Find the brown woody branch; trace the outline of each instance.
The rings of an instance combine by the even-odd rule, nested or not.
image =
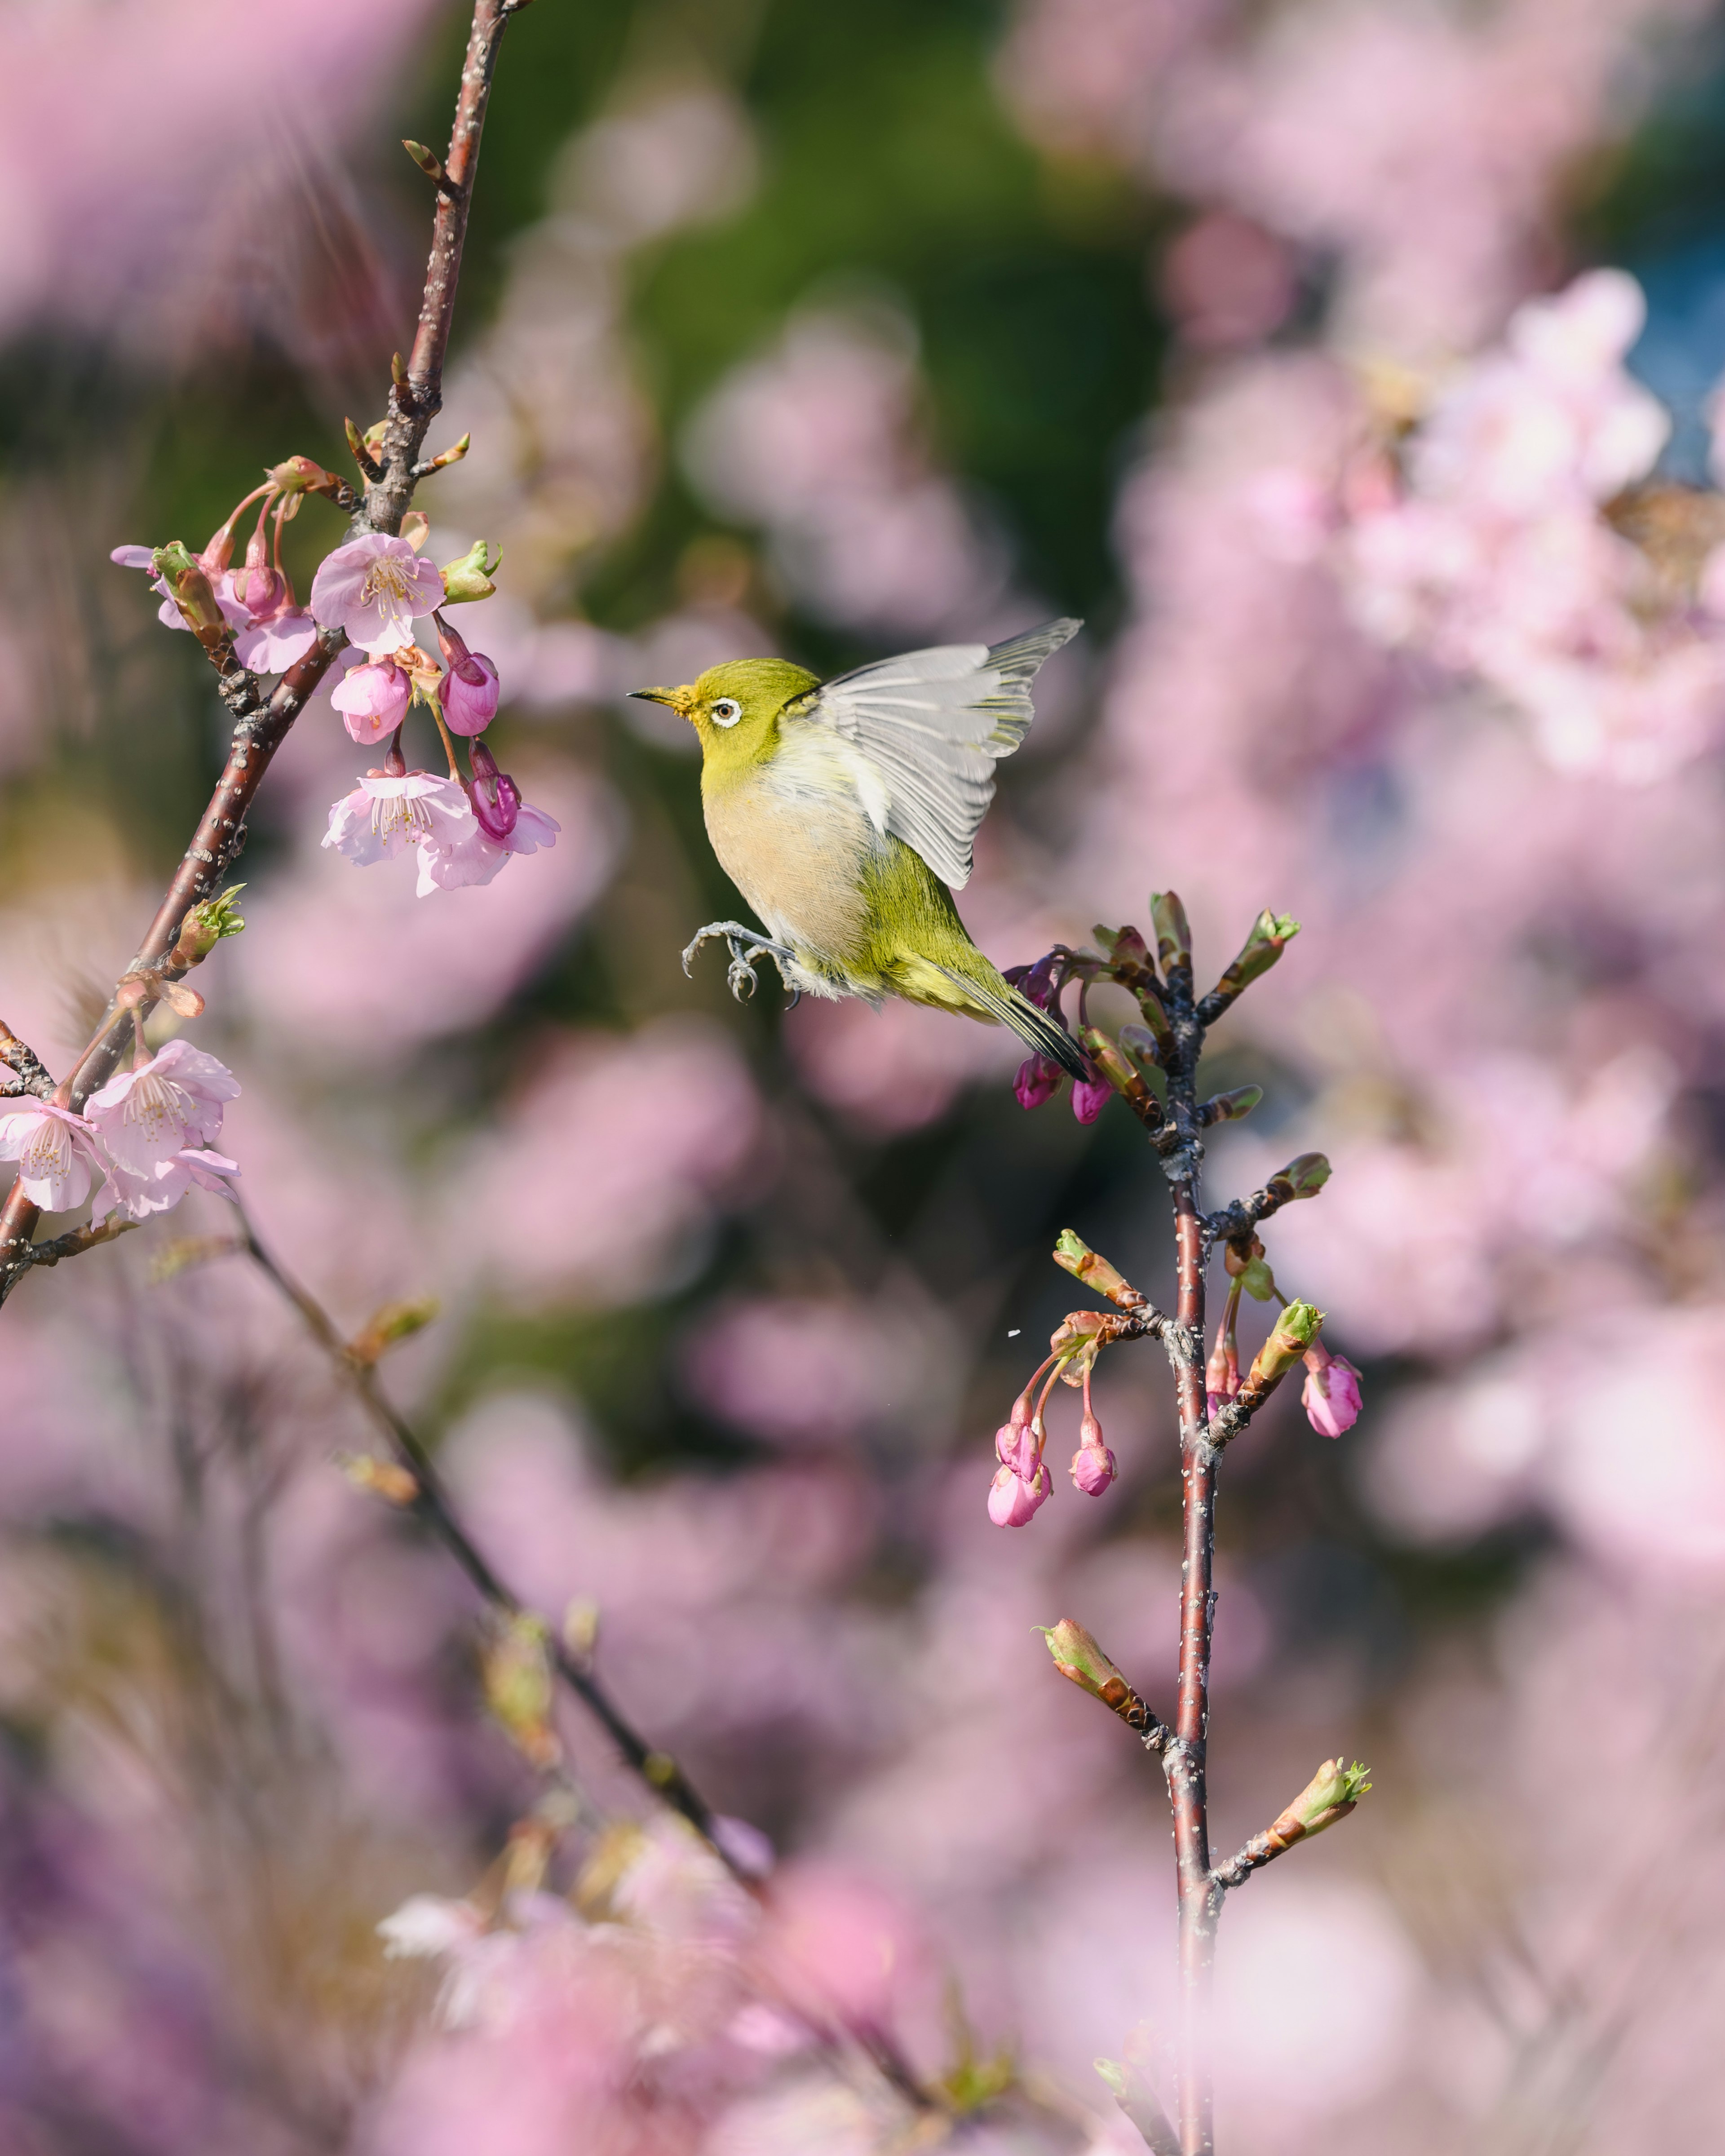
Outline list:
[[[0,1096],[33,1096],[45,1099],[50,1097],[54,1089],[54,1080],[32,1049],[0,1020],[0,1065],[4,1065],[8,1075],[0,1081]]]
[[[146,1014],[158,998],[161,983],[180,978],[180,970],[162,968],[186,912],[214,892],[245,842],[245,817],[272,757],[346,642],[340,631],[326,631],[267,696],[259,677],[242,666],[234,654],[231,632],[203,639],[234,727],[223,773],[126,975],[145,975],[152,983],[141,1000],[113,998],[71,1072],[50,1093],[57,1104],[78,1111],[115,1070],[131,1035],[131,1011]],[[387,421],[375,468],[350,523],[349,537],[372,531],[395,533],[413,500],[420,449],[442,401],[442,380],[482,128],[505,24],[521,1],[476,0],[446,167],[453,192],[439,195],[422,304],[409,361],[391,388]],[[33,1262],[28,1253],[40,1214],[16,1182],[0,1214],[0,1302]],[[350,506],[356,499],[344,486],[339,498]],[[0,1057],[20,1071],[0,1042]]]
[[[52,1266],[62,1260],[113,1240],[141,1224],[132,1220],[112,1215],[100,1224],[93,1221],[59,1236],[31,1245],[21,1262],[23,1267]]]
[[[287,1273],[260,1242],[242,1209],[243,1238],[239,1245],[299,1314],[333,1368],[395,1455],[415,1486],[406,1507],[443,1543],[482,1598],[506,1618],[528,1614],[526,1605],[503,1582],[468,1533],[425,1444],[383,1394],[371,1351],[356,1352],[316,1299]],[[552,1627],[547,1627],[552,1662],[557,1674],[599,1722],[630,1768],[662,1799],[690,1822],[738,1877],[744,1875],[719,1836],[715,1813],[670,1756],[648,1743],[614,1704],[588,1667],[572,1654]]]

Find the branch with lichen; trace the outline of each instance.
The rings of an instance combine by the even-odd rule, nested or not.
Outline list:
[[[1224,1866],[1210,1864],[1206,1772],[1217,1477],[1222,1456],[1300,1363],[1307,1369],[1304,1403],[1313,1425],[1334,1436],[1358,1413],[1358,1372],[1321,1341],[1324,1315],[1312,1302],[1281,1294],[1257,1230],[1285,1206],[1316,1196],[1331,1172],[1322,1153],[1301,1153],[1255,1192],[1206,1215],[1198,1204],[1205,1132],[1250,1114],[1264,1096],[1255,1084],[1200,1097],[1198,1073],[1208,1029],[1281,959],[1300,924],[1266,910],[1212,989],[1196,993],[1189,924],[1177,894],[1152,898],[1153,942],[1134,927],[1096,929],[1096,949],[1061,946],[1007,976],[1064,1028],[1065,992],[1078,988],[1076,1037],[1098,1072],[1141,1122],[1170,1187],[1178,1289],[1173,1312],[1159,1312],[1111,1263],[1069,1229],[1056,1242],[1054,1260],[1112,1308],[1069,1313],[996,1437],[997,1470],[989,1496],[989,1516],[1002,1526],[1024,1526],[1050,1493],[1047,1409],[1056,1381],[1083,1388],[1084,1409],[1070,1475],[1080,1491],[1100,1496],[1117,1473],[1091,1399],[1094,1367],[1103,1352],[1133,1339],[1158,1338],[1169,1358],[1178,1419],[1182,1486],[1183,1560],[1175,1716],[1167,1723],[1157,1716],[1083,1627],[1067,1619],[1045,1632],[1057,1670],[1124,1720],[1161,1763],[1174,1818],[1183,2004],[1177,2126],[1168,2121],[1139,2071],[1106,2062],[1105,2078],[1149,2144],[1166,2156],[1209,2156],[1214,2148],[1212,2076],[1205,2039],[1216,1928],[1224,1892],[1283,1851],[1347,1815],[1368,1786],[1363,1769],[1328,1761],[1301,1797]],[[1280,1305],[1269,1334],[1241,1378],[1236,1332],[1244,1299]],[[1089,992],[1105,982],[1133,997],[1142,1020],[1107,1032],[1090,1016]],[[1214,1349],[1206,1356],[1206,1272],[1219,1249],[1230,1281],[1224,1319]],[[1058,1090],[1058,1068],[1034,1055],[1020,1070],[1015,1090],[1026,1107],[1038,1106]],[[1075,1110],[1087,1121],[1097,1108],[1075,1093]]]

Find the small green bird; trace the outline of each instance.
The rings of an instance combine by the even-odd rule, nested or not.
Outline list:
[[[1018,747],[1034,716],[1029,686],[1042,663],[1082,625],[1063,619],[995,646],[957,645],[924,649],[864,667],[824,685],[804,668],[771,657],[720,664],[688,685],[631,692],[672,708],[693,723],[703,749],[702,793],[706,829],[720,863],[768,927],[768,936],[731,921],[708,924],[684,952],[685,970],[706,938],[722,935],[731,948],[730,985],[739,997],[754,988],[753,963],[770,956],[788,989],[834,999],[855,995],[877,1005],[889,995],[1009,1027],[1031,1048],[1078,1078],[1092,1076],[1080,1049],[1059,1024],[1006,982],[968,936],[947,887],[962,888],[971,875],[973,837],[994,793],[994,763]]]

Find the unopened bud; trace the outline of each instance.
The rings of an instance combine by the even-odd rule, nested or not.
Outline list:
[[[335,491],[341,482],[309,457],[296,454],[266,470],[266,475],[279,492],[290,496],[310,493],[328,493]]]
[[[420,1495],[418,1481],[408,1470],[397,1463],[367,1455],[337,1454],[336,1461],[352,1484],[357,1488],[377,1496],[393,1506],[404,1509],[413,1507]]]
[[[1083,1494],[1096,1496],[1101,1494],[1117,1477],[1117,1464],[1111,1449],[1106,1445],[1101,1426],[1093,1414],[1086,1413],[1081,1424],[1081,1443],[1070,1462],[1070,1471],[1076,1487]]]
[[[1269,970],[1279,959],[1288,942],[1299,932],[1301,924],[1291,916],[1277,916],[1266,909],[1259,916],[1245,945],[1212,991],[1212,997],[1229,1004],[1250,983]]]
[[[407,365],[402,354],[398,352],[392,355],[391,367],[392,381],[398,389],[408,386],[409,378]]]
[[[1064,1074],[1058,1065],[1038,1054],[1033,1054],[1020,1065],[1014,1081],[1014,1091],[1019,1105],[1027,1111],[1035,1109],[1054,1096],[1058,1089]]]
[[[1266,1187],[1267,1193],[1282,1204],[1304,1199],[1316,1194],[1327,1181],[1332,1173],[1331,1163],[1322,1152],[1304,1152],[1273,1175]]]
[[[470,431],[466,433],[451,447],[429,460],[423,469],[427,473],[449,467],[464,459],[470,447],[471,437]]]
[[[1144,1299],[1105,1258],[1091,1249],[1073,1230],[1062,1230],[1052,1253],[1055,1261],[1091,1290],[1125,1309],[1141,1306]]]
[[[1080,1035],[1081,1043],[1102,1079],[1135,1106],[1155,1102],[1147,1082],[1117,1044],[1098,1027],[1085,1027]]]
[[[1345,1768],[1340,1757],[1322,1763],[1311,1781],[1271,1826],[1270,1836],[1284,1845],[1321,1833],[1355,1809],[1358,1799],[1372,1788],[1368,1768],[1357,1762]]]
[[[348,1344],[346,1352],[350,1361],[363,1367],[375,1364],[389,1348],[427,1327],[435,1319],[440,1306],[437,1297],[427,1296],[412,1300],[390,1302],[380,1307]]]
[[[1123,1675],[1086,1629],[1070,1620],[1061,1620],[1055,1627],[1036,1627],[1042,1632],[1057,1670],[1061,1675],[1117,1712],[1123,1713],[1132,1705],[1142,1706]]]
[[[1164,1021],[1163,1030],[1161,1039],[1152,1029],[1132,1024],[1122,1025],[1117,1038],[1119,1045],[1141,1069],[1159,1067],[1161,1064],[1163,1040],[1172,1040],[1172,1035]]]
[[[379,475],[379,469],[366,439],[362,437],[354,422],[349,418],[344,420],[344,429],[348,448],[363,476],[368,480],[376,479]]]
[[[572,1599],[565,1609],[562,1625],[562,1642],[571,1655],[583,1664],[591,1660],[598,1642],[601,1614],[598,1604],[590,1597],[581,1596]]]
[[[1217,1123],[1244,1119],[1264,1098],[1262,1087],[1254,1084],[1234,1089],[1211,1097],[1199,1108],[1198,1116],[1200,1126],[1208,1127]]]
[[[434,182],[441,181],[444,176],[444,168],[441,162],[428,146],[410,138],[403,138],[403,146],[414,163]]]
[[[172,969],[189,967],[201,963],[222,939],[242,933],[246,923],[238,910],[238,900],[245,886],[233,885],[214,899],[207,900],[192,908],[182,920],[177,941],[163,963]]]
[[[1300,1362],[1317,1338],[1323,1322],[1323,1314],[1310,1303],[1297,1300],[1283,1309],[1271,1333],[1258,1352],[1249,1373],[1248,1383],[1264,1389],[1274,1385],[1295,1363]]]
[[[1255,1237],[1244,1252],[1231,1244],[1224,1251],[1224,1268],[1230,1276],[1238,1280],[1243,1291],[1260,1302],[1269,1302],[1277,1293],[1272,1270],[1268,1265],[1261,1242]]]
[[[164,581],[187,626],[205,643],[224,637],[229,631],[208,577],[200,562],[180,541],[154,551],[151,558],[152,572]]]
[[[1164,973],[1174,967],[1191,968],[1191,938],[1189,927],[1182,901],[1175,892],[1152,893],[1151,912],[1157,935],[1158,956]]]
[[[483,599],[494,596],[496,588],[492,578],[501,561],[501,551],[484,540],[476,541],[465,557],[442,567],[446,603],[453,603]]]
[[[486,1704],[508,1735],[533,1764],[543,1769],[556,1764],[562,1749],[549,1722],[553,1691],[548,1632],[543,1620],[529,1612],[516,1611],[501,1623],[481,1653],[481,1668]]]

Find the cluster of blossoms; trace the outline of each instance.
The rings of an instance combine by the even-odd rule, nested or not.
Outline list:
[[[1646,316],[1640,287],[1624,271],[1602,269],[1584,275],[1558,296],[1527,302],[1510,321],[1504,346],[1470,363],[1442,391],[1406,442],[1356,465],[1347,485],[1341,568],[1354,613],[1369,634],[1483,683],[1530,719],[1545,756],[1560,768],[1646,780],[1687,761],[1717,741],[1725,721],[1725,552],[1709,498],[1648,485],[1670,432],[1670,415],[1624,366]]]
[[[34,1101],[0,1115],[0,1159],[17,1161],[19,1183],[31,1201],[46,1213],[62,1213],[81,1205],[100,1176],[92,1216],[98,1222],[116,1214],[136,1222],[173,1206],[193,1187],[229,1196],[228,1178],[239,1173],[236,1163],[210,1149],[220,1132],[225,1101],[239,1096],[239,1085],[221,1061],[177,1037],[93,1093],[82,1115],[47,1101]]]
[[[308,493],[336,494],[341,483],[309,459],[297,456],[271,470],[196,556],[177,542],[167,547],[121,547],[111,556],[119,565],[146,569],[162,598],[161,618],[168,626],[191,629],[213,651],[228,639],[241,665],[260,673],[284,672],[305,656],[322,633],[344,639],[354,654],[331,698],[352,740],[364,747],[390,742],[385,760],[331,808],[325,844],[362,866],[413,849],[418,860],[418,893],[490,881],[512,855],[555,844],[557,820],[524,803],[518,788],[479,738],[497,712],[501,691],[497,669],[489,656],[472,651],[442,612],[447,605],[491,597],[497,554],[484,542],[442,568],[419,557],[429,526],[416,511],[405,519],[403,536],[367,532],[332,550],[316,571],[307,606],[299,606],[280,559],[281,531]],[[446,750],[447,777],[406,764],[399,737],[415,701],[431,712]],[[239,518],[261,495],[262,502],[241,569],[231,567]],[[436,634],[436,655],[417,642],[417,624],[429,619]],[[470,773],[460,771],[454,737],[468,740]]]

